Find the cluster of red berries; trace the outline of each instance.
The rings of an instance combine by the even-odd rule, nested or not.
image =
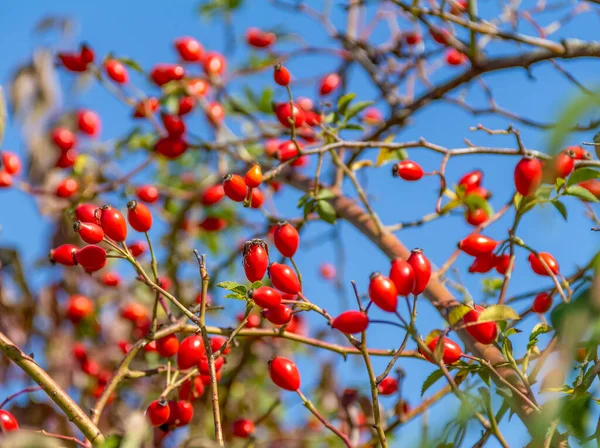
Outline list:
[[[11,152],[7,151],[0,151],[0,188],[8,187],[12,186],[13,182],[13,176],[18,175],[21,171],[22,167],[20,159],[17,155]]]
[[[201,200],[204,205],[212,205],[218,202],[225,196],[236,202],[241,202],[247,200],[251,208],[260,208],[264,201],[264,195],[258,187],[262,184],[263,177],[261,168],[259,164],[255,163],[249,168],[244,177],[236,174],[229,174],[224,177],[222,187],[216,186],[211,187],[204,192]]]

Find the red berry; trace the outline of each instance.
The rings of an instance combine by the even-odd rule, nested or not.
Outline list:
[[[3,187],[8,187],[12,186],[13,181],[12,177],[9,173],[2,169],[1,171],[0,169],[0,188]]]
[[[289,102],[285,102],[283,103],[279,103],[275,106],[274,111],[277,118],[280,123],[284,126],[288,128],[292,128],[292,123],[294,123],[295,128],[301,128],[305,121],[305,112],[300,108],[294,104],[293,109]],[[292,119],[292,109],[294,117]]]
[[[186,380],[180,387],[178,395],[180,400],[193,401],[202,396],[204,392],[204,385],[199,375],[192,380]],[[193,384],[193,389],[191,388]]]
[[[152,426],[160,426],[165,423],[166,423],[169,418],[170,414],[170,408],[168,404],[163,398],[159,400],[154,400],[148,407],[146,413],[150,421]]]
[[[82,58],[81,54],[61,52],[57,54],[63,66],[68,70],[74,72],[83,72],[87,70],[88,63]]]
[[[136,190],[136,194],[139,199],[147,203],[153,203],[157,201],[159,197],[159,193],[157,188],[151,185],[142,185]]]
[[[157,111],[159,107],[159,102],[157,98],[151,97],[147,99],[140,101],[136,106],[133,114],[134,118],[142,118],[151,115]]]
[[[463,316],[463,320],[466,325],[467,332],[478,342],[482,344],[492,344],[496,339],[498,332],[497,326],[495,322],[485,322],[473,325],[473,323],[478,321],[479,316],[485,309],[479,305],[475,305],[474,310],[470,311]]]
[[[102,228],[98,224],[90,222],[84,223],[80,221],[74,223],[73,228],[79,235],[83,241],[89,244],[96,244],[103,240],[104,236],[104,232]]]
[[[86,44],[82,43],[80,47],[80,56],[83,61],[87,64],[93,62],[95,57],[94,51]]]
[[[50,251],[49,258],[52,263],[56,263],[67,266],[76,266],[75,254],[78,249],[77,246],[70,244],[64,244]]]
[[[75,146],[77,141],[74,133],[70,129],[59,127],[52,130],[51,137],[53,142],[59,149],[63,151],[67,151],[71,149]]]
[[[450,32],[447,30],[443,28],[430,28],[430,32],[431,36],[435,42],[436,42],[443,45],[447,45],[449,42]]]
[[[551,308],[552,304],[552,296],[547,293],[543,292],[538,294],[537,294],[535,298],[531,309],[533,312],[541,314],[547,312]]]
[[[290,391],[295,391],[300,388],[301,382],[299,372],[294,362],[286,358],[280,357],[274,357],[269,363],[269,373],[272,380],[276,385],[283,389]]]
[[[282,298],[279,292],[273,288],[266,286],[262,286],[258,288],[253,290],[248,293],[249,298],[253,299],[258,306],[262,308],[270,308],[278,306],[281,302]]]
[[[297,250],[299,245],[299,234],[295,227],[284,221],[280,221],[277,225],[273,236],[275,245],[281,254],[285,257],[293,257]]]
[[[448,65],[455,66],[461,65],[465,64],[468,60],[468,58],[465,54],[454,48],[450,48],[445,54],[445,58]]]
[[[204,345],[201,336],[193,335],[194,336],[189,336],[182,341],[179,347],[177,355],[177,361],[179,369],[184,370],[197,365],[205,355]]]
[[[475,170],[466,174],[459,180],[458,185],[461,187],[463,187],[465,192],[468,192],[480,186],[483,179],[483,172],[480,170]]]
[[[255,209],[260,208],[264,202],[264,195],[261,190],[257,188],[252,190],[251,201],[250,207]]]
[[[205,355],[205,357],[200,360],[198,364],[199,372],[203,375],[209,375],[210,373],[208,362],[208,360]],[[216,372],[220,371],[223,366],[225,361],[224,357],[220,356],[215,360],[214,364],[215,370]]]
[[[178,110],[177,114],[180,116],[186,115],[187,114],[193,110],[196,104],[196,100],[194,97],[190,96],[182,96],[179,101]]]
[[[575,160],[571,152],[562,152],[558,154],[554,160],[554,173],[557,178],[565,178],[572,172],[574,168],[574,164]]]
[[[353,334],[362,332],[369,326],[369,317],[363,312],[354,310],[350,310],[342,313],[333,320],[332,327],[344,333]]]
[[[394,284],[396,288],[398,295],[407,296],[412,293],[415,287],[415,272],[412,266],[408,261],[398,258],[392,261],[389,277]]]
[[[257,162],[251,166],[251,167],[246,173],[244,178],[246,186],[250,188],[257,188],[262,182],[262,171],[260,166]]]
[[[208,92],[209,88],[209,83],[205,80],[201,78],[194,79],[188,79],[186,89],[189,95],[201,97],[201,96],[205,96]]]
[[[223,55],[217,52],[207,52],[204,58],[203,66],[205,73],[209,76],[217,76],[222,75],[226,68],[226,61]]]
[[[108,205],[104,205],[100,210],[100,224],[102,227],[106,236],[117,242],[121,242],[125,241],[127,234],[127,224],[123,215],[117,210]]]
[[[64,198],[69,198],[75,194],[76,194],[79,189],[79,185],[78,181],[72,178],[66,178],[59,183],[56,189],[56,193],[57,197]]]
[[[369,125],[375,125],[380,124],[383,120],[383,116],[380,110],[374,107],[370,107],[365,110],[362,118],[363,122]]]
[[[122,308],[121,313],[121,317],[126,320],[136,325],[140,324],[144,322],[148,319],[148,312],[145,306],[140,303],[136,302],[131,302],[126,304]]]
[[[176,115],[163,114],[161,118],[169,137],[176,139],[176,138],[180,137],[185,133],[186,129],[185,123],[183,121],[180,116]]]
[[[127,206],[128,210],[127,218],[130,226],[135,230],[139,232],[147,232],[151,229],[153,220],[151,212],[145,204],[133,200],[128,202]]]
[[[282,64],[277,64],[274,69],[274,81],[279,85],[284,86],[288,86],[290,82],[291,77],[290,73],[287,68],[281,65]]]
[[[341,83],[341,77],[336,73],[330,73],[322,78],[320,82],[319,89],[320,95],[324,96],[328,95],[332,92],[338,88]]]
[[[572,157],[576,160],[592,159],[592,155],[583,148],[580,146],[569,146],[562,151],[566,153],[571,153]]]
[[[264,317],[270,322],[276,325],[284,325],[289,323],[292,319],[292,312],[291,308],[283,304],[270,308],[263,311]]]
[[[99,270],[105,266],[107,257],[106,256],[106,250],[98,246],[88,245],[80,249],[75,252],[75,258],[78,264],[82,266],[87,272],[94,272]]]
[[[273,262],[269,268],[269,276],[274,287],[283,292],[289,294],[298,294],[301,290],[301,285],[295,272],[287,265]]]
[[[309,126],[319,126],[321,123],[321,115],[315,112],[311,111],[305,111],[305,123]],[[314,138],[314,131],[311,130],[311,134],[305,133],[309,131],[307,131],[300,136],[308,141],[312,139],[312,140],[316,141]]]
[[[469,224],[474,226],[478,226],[487,221],[489,217],[487,213],[484,209],[476,209],[472,210],[468,208],[465,214],[465,219]]]
[[[204,54],[204,49],[200,43],[195,39],[191,37],[181,37],[175,41],[175,47],[179,54],[182,60],[189,62],[196,62],[201,61]]]
[[[265,32],[257,28],[252,28],[248,29],[246,33],[246,42],[251,46],[258,48],[266,48],[272,46],[276,41],[276,35],[273,33]]]
[[[219,202],[225,195],[224,189],[222,184],[218,184],[207,188],[202,194],[200,200],[203,205],[213,205]]]
[[[188,149],[188,145],[186,141],[179,137],[163,137],[158,140],[155,144],[154,148],[156,152],[170,159],[175,159],[182,155]]]
[[[175,417],[173,423],[178,427],[185,426],[190,422],[193,417],[194,413],[194,409],[192,404],[188,401],[177,401],[169,412],[174,413]],[[171,415],[169,419],[171,419]]]
[[[156,348],[161,357],[168,358],[173,356],[178,353],[179,347],[179,342],[177,338],[173,333],[162,338],[156,340]]]
[[[97,223],[98,221],[96,211],[98,208],[95,204],[83,203],[77,206],[75,210],[75,215],[78,220],[84,223]]]
[[[395,312],[397,307],[397,298],[398,292],[393,282],[389,278],[384,276],[377,272],[375,272],[370,276],[369,292],[369,296],[373,303],[383,310],[389,312]]]
[[[0,410],[0,434],[4,431],[8,432],[11,431],[15,431],[19,429],[18,423],[15,417],[9,412],[5,410]]]
[[[505,275],[508,269],[510,259],[510,255],[509,254],[505,254],[497,257],[496,258],[496,263],[495,267],[497,272],[502,275]]]
[[[298,148],[302,149],[302,145],[299,142],[295,143],[291,140],[281,142],[277,150],[276,156],[279,161],[284,162],[291,159],[296,157],[299,155]]]
[[[398,391],[398,382],[395,378],[388,376],[381,381],[377,386],[378,391],[380,395],[391,395]]]
[[[222,123],[225,118],[225,110],[220,102],[210,102],[207,107],[206,114],[207,118],[212,125],[218,126]]]
[[[255,314],[250,314],[252,315],[249,315],[245,325],[245,328],[251,329],[252,328],[256,328],[260,327],[261,322],[261,318],[260,316]],[[241,323],[244,319],[244,315],[245,314],[241,313],[237,315],[237,320]]]
[[[213,232],[221,230],[227,226],[227,221],[222,218],[212,217],[208,217],[199,223],[199,227],[204,230],[208,232]]]
[[[156,64],[150,72],[150,76],[152,80],[156,85],[161,86],[169,82],[174,81],[181,80],[185,74],[184,68],[178,65],[174,64]]]
[[[21,162],[18,156],[14,153],[7,151],[1,151],[0,153],[1,157],[1,161],[0,166],[4,171],[11,175],[18,175],[21,170]]]
[[[408,32],[404,34],[404,39],[407,45],[416,45],[420,43],[422,39],[421,35],[417,32]]]
[[[227,174],[223,179],[223,188],[225,195],[235,202],[241,202],[245,199],[246,195],[246,184],[243,178],[236,174]]]
[[[535,193],[541,182],[542,178],[542,167],[540,161],[535,158],[523,157],[517,164],[514,171],[514,181],[517,192],[524,196],[528,196]]]
[[[422,249],[417,249],[412,250],[407,262],[412,266],[415,277],[415,284],[412,293],[418,295],[425,291],[431,275],[431,264],[423,253]]]
[[[92,315],[94,311],[94,305],[91,299],[85,296],[81,295],[72,295],[69,299],[66,310],[66,316],[68,320],[75,324],[76,324]]]
[[[116,287],[120,285],[121,279],[118,273],[112,272],[105,272],[101,277],[101,282],[106,286],[112,287]]]
[[[76,149],[72,149],[67,151],[61,151],[61,152],[55,163],[55,167],[60,168],[68,168],[73,166],[78,156],[78,153]]]
[[[414,181],[418,180],[422,178],[424,173],[421,167],[417,163],[407,160],[403,160],[393,166],[392,171],[393,176],[398,176],[405,180],[410,181]]]
[[[136,241],[127,245],[128,249],[133,257],[138,257],[144,253],[148,250],[148,247],[146,243],[142,241]]]
[[[541,259],[547,266],[552,274],[557,275],[559,271],[559,267],[556,260],[550,253],[546,252],[539,252],[539,258],[533,252],[528,256],[528,260],[532,269],[536,274],[544,276],[550,276],[550,275],[540,260]]]
[[[127,83],[129,78],[127,70],[123,64],[119,61],[114,59],[107,59],[104,65],[107,76],[115,82],[121,84]]]
[[[484,199],[488,199],[491,197],[491,193],[489,191],[482,187],[476,187],[470,190],[469,190],[465,198],[467,198],[471,195],[474,195],[480,197]]]
[[[442,342],[443,346],[442,359],[443,363],[447,365],[452,364],[459,360],[462,355],[462,349],[455,342],[448,338],[444,337]],[[438,336],[431,340],[427,345],[431,352],[434,352],[437,344],[440,337]],[[435,362],[426,355],[424,355],[429,361],[435,363]]]
[[[598,179],[589,179],[591,180],[584,181],[579,183],[578,185],[584,188],[594,195],[596,198],[600,198],[600,180]]]
[[[227,338],[220,336],[215,336],[211,338],[211,348],[213,353],[219,350],[227,340]],[[226,355],[230,353],[230,345],[227,345],[223,352],[222,351],[223,355]]]
[[[480,234],[470,234],[459,243],[459,249],[471,256],[479,256],[488,254],[492,252],[497,246],[498,242],[490,238]]]
[[[492,253],[488,253],[483,255],[477,256],[471,265],[468,269],[470,273],[486,273],[492,270],[496,266],[497,260],[496,256]]]
[[[91,136],[96,136],[99,134],[101,127],[101,122],[99,117],[97,113],[91,110],[82,109],[77,112],[77,125],[79,130]]]
[[[81,363],[82,363],[87,360],[87,350],[85,344],[84,344],[80,342],[75,342],[72,347],[72,352],[74,357]]]
[[[332,264],[328,263],[322,263],[319,269],[319,272],[322,278],[326,280],[334,280],[336,277],[336,270],[335,268]]]
[[[253,421],[246,419],[239,419],[233,422],[232,429],[232,433],[235,437],[246,438],[250,437],[255,431],[255,427]]]

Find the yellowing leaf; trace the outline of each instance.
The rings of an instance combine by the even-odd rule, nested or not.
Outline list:
[[[357,171],[362,168],[367,167],[374,166],[374,163],[370,160],[359,160],[361,161],[354,162],[350,167],[352,171]]]
[[[431,331],[425,338],[424,340],[426,345],[427,345],[434,339],[442,334],[442,331],[438,329]]]
[[[519,314],[515,310],[510,307],[506,305],[491,305],[484,310],[479,316],[477,322],[495,322],[503,320],[516,320],[520,319]]]
[[[471,309],[469,306],[461,304],[453,308],[450,312],[448,316],[448,321],[451,326],[453,326],[461,320],[467,313],[471,311]]]

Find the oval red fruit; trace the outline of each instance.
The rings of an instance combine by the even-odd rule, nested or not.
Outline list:
[[[229,174],[224,177],[223,182],[223,188],[225,195],[235,202],[241,202],[245,199],[246,195],[246,184],[243,178],[236,174]]]
[[[147,232],[151,229],[153,220],[151,211],[149,209],[145,204],[133,200],[128,202],[127,206],[128,210],[127,218],[130,226],[135,230],[142,233]]]
[[[289,323],[292,319],[293,314],[291,308],[283,304],[281,304],[274,307],[264,310],[263,313],[264,317],[270,322],[276,325],[284,325]]]
[[[324,96],[328,95],[339,87],[341,83],[341,77],[336,73],[330,73],[325,76],[321,79],[319,87],[319,91],[320,95]]]
[[[247,279],[251,282],[259,281],[263,278],[268,268],[269,260],[268,245],[262,240],[256,238],[245,243],[243,250],[243,258],[242,262]]]
[[[369,287],[369,296],[373,303],[383,310],[389,312],[395,312],[397,307],[397,290],[394,283],[388,278],[375,271],[371,276]]]
[[[165,358],[169,358],[173,356],[178,353],[179,347],[179,342],[177,338],[174,334],[171,334],[156,340],[156,348],[159,355]]]
[[[276,385],[283,389],[290,391],[295,391],[300,388],[301,382],[299,372],[294,362],[286,358],[280,357],[274,357],[269,363],[269,373],[272,380]]]
[[[169,418],[170,414],[170,408],[166,400],[162,399],[160,400],[155,400],[151,402],[147,409],[146,414],[148,417],[152,426],[160,426],[167,422]]]
[[[75,258],[78,264],[82,266],[87,272],[94,272],[100,270],[106,263],[106,250],[98,246],[92,245],[88,245],[80,249],[75,252]]]
[[[335,318],[332,323],[332,327],[344,333],[351,334],[359,333],[365,330],[369,324],[369,317],[363,312],[355,310],[351,310],[342,313]]]
[[[492,252],[497,246],[498,242],[490,238],[480,234],[470,234],[459,243],[459,249],[471,256],[479,256],[488,254]]]
[[[542,178],[542,167],[540,161],[535,158],[523,157],[517,164],[514,171],[514,181],[517,192],[524,196],[528,196],[534,193],[540,185]]]
[[[136,194],[139,199],[147,203],[153,203],[157,201],[159,197],[159,193],[157,188],[151,185],[142,185],[136,190]]]
[[[177,362],[179,369],[184,370],[195,366],[200,362],[202,358],[206,356],[202,337],[198,335],[191,335],[181,341],[177,354]]]
[[[284,86],[288,86],[291,78],[290,73],[287,68],[281,65],[282,64],[277,64],[274,69],[274,81],[279,85]]]
[[[127,224],[123,215],[117,210],[108,205],[104,205],[99,212],[100,218],[100,224],[103,229],[106,236],[117,242],[124,242],[127,236]]]
[[[478,342],[482,344],[490,344],[496,340],[498,332],[497,326],[495,322],[484,322],[477,324],[473,324],[478,321],[480,314],[486,309],[478,305],[475,305],[474,309],[468,312],[463,316],[463,320],[466,325],[467,332]]]
[[[284,257],[293,257],[297,250],[299,245],[299,234],[295,227],[284,221],[279,221],[276,226],[273,237],[275,246]]]
[[[398,391],[398,382],[395,378],[388,376],[381,381],[377,386],[378,391],[380,395],[391,395]]]
[[[104,232],[101,226],[95,223],[91,222],[84,223],[80,221],[76,221],[73,226],[74,229],[79,235],[83,241],[89,244],[96,244],[103,240],[104,236]]]
[[[49,258],[52,263],[57,263],[66,266],[76,266],[75,254],[78,249],[77,246],[70,244],[63,244],[54,249],[51,250],[49,254]]]
[[[293,269],[286,265],[273,262],[269,267],[269,276],[274,287],[283,292],[289,294],[298,294],[301,290],[301,285],[297,276]]]
[[[393,176],[397,176],[407,181],[416,181],[422,178],[424,173],[422,168],[416,163],[412,161],[408,160],[403,160],[393,166],[392,171]]]
[[[17,421],[13,414],[5,410],[0,409],[0,433],[4,431],[9,432],[18,430],[19,426]]]
[[[243,438],[247,438],[251,436],[255,431],[255,427],[253,421],[246,419],[239,419],[233,422],[232,429],[232,434],[236,437]]]
[[[556,260],[550,253],[546,252],[538,252],[539,257],[532,253],[528,256],[528,260],[532,269],[536,274],[544,276],[550,276],[544,265],[540,259],[546,264],[552,274],[557,275],[559,271],[559,266]]]
[[[415,277],[415,284],[412,292],[416,295],[421,294],[426,288],[431,276],[431,264],[424,254],[422,249],[417,248],[412,250],[407,262],[412,266]]]
[[[462,355],[462,350],[458,344],[448,338],[444,337],[442,343],[443,345],[442,360],[444,364],[449,365],[454,363],[460,359]],[[434,352],[437,344],[440,337],[438,336],[431,340],[427,345],[431,352]],[[435,364],[435,361],[424,355],[429,361]]]
[[[531,309],[533,312],[541,314],[547,312],[551,308],[552,304],[552,296],[547,293],[543,292],[538,294],[537,294],[535,298]]]
[[[398,258],[392,261],[389,276],[396,288],[398,295],[405,296],[411,294],[415,286],[415,273],[412,265],[405,260]]]
[[[281,302],[282,298],[280,293],[276,290],[268,286],[262,286],[258,288],[250,291],[248,295],[259,307],[264,308],[270,308],[278,306]]]

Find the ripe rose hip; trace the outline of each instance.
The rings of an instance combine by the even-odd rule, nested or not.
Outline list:
[[[579,183],[578,185],[584,188],[594,195],[596,198],[600,198],[600,180],[598,179],[589,179],[591,180],[584,181]]]
[[[547,293],[544,292],[537,294],[534,300],[531,310],[536,313],[542,314],[546,312],[551,308],[552,304],[552,296]]]
[[[256,209],[261,207],[264,202],[264,195],[260,189],[254,189],[252,190],[251,201],[251,205],[250,203],[251,208]]]
[[[295,158],[299,155],[298,148],[302,149],[302,145],[297,141],[297,146],[292,140],[288,140],[281,143],[278,148],[276,153],[276,157],[279,161],[284,162],[291,159]]]
[[[57,55],[63,66],[68,70],[74,72],[83,72],[87,70],[88,62],[85,61],[81,55],[82,54],[74,53],[61,52],[57,54]]]
[[[175,47],[181,59],[187,62],[196,62],[201,61],[204,54],[204,49],[200,43],[195,39],[191,37],[181,37],[175,41]]]
[[[319,272],[322,278],[326,280],[334,280],[336,277],[336,270],[334,266],[332,264],[328,263],[323,263],[319,268]]]
[[[450,33],[447,29],[441,28],[431,28],[430,31],[431,36],[435,42],[440,43],[438,44],[446,45],[449,43]]]
[[[442,360],[444,364],[449,365],[454,363],[459,360],[462,355],[462,349],[455,342],[448,338],[444,337],[442,343],[443,345]],[[431,340],[427,345],[431,352],[434,353],[437,344],[440,337],[438,336]],[[428,356],[422,353],[431,363],[437,364],[434,360],[429,358]]]
[[[96,210],[100,209],[96,205],[87,203],[82,203],[77,206],[75,210],[75,215],[78,220],[84,223],[98,223],[98,215],[96,215]]]
[[[78,156],[78,153],[76,149],[72,149],[67,151],[63,151],[62,150],[55,163],[55,167],[60,168],[68,168],[73,166]]]
[[[52,263],[57,263],[66,266],[76,266],[75,254],[78,249],[77,246],[70,244],[63,244],[54,249],[51,250],[49,254],[49,258]]]
[[[135,230],[142,233],[147,232],[151,229],[153,220],[151,212],[145,204],[133,200],[128,202],[127,206],[128,210],[127,218],[130,226]]]
[[[377,272],[375,272],[370,276],[369,292],[369,296],[373,303],[383,310],[389,312],[395,312],[397,307],[397,297],[398,293],[393,281]]]
[[[85,344],[84,344],[80,342],[75,342],[72,347],[72,352],[74,357],[81,363],[82,363],[87,360],[87,350]]]
[[[243,253],[243,258],[242,262],[246,276],[249,282],[253,282],[261,280],[267,271],[269,260],[268,246],[263,240],[257,239],[252,239],[244,244]]]
[[[215,232],[224,229],[227,225],[227,221],[222,218],[212,217],[208,217],[199,223],[199,227],[204,230],[208,232]]]
[[[262,182],[262,171],[260,166],[258,163],[254,163],[246,173],[244,178],[246,186],[250,188],[257,188]]]
[[[197,78],[195,79],[189,79],[187,83],[186,90],[189,95],[198,97],[205,96],[210,88],[209,83],[205,80],[201,78]]]
[[[145,306],[138,302],[131,302],[124,305],[121,310],[121,317],[126,320],[136,325],[146,321],[148,318],[148,312]]]
[[[123,215],[117,210],[108,205],[106,205],[101,208],[99,213],[100,219],[100,224],[103,229],[106,236],[117,242],[124,242],[127,236],[127,224]]]
[[[319,91],[320,95],[324,96],[328,95],[338,88],[341,83],[341,77],[336,73],[330,73],[325,76],[321,79],[319,87]]]
[[[104,65],[107,76],[116,83],[121,84],[128,83],[129,75],[124,65],[119,61],[115,59],[107,59]]]
[[[279,292],[273,288],[266,286],[261,286],[261,287],[248,291],[248,297],[253,300],[259,307],[264,308],[270,308],[278,306],[281,302],[282,298]]]
[[[221,103],[217,102],[212,102],[208,104],[206,112],[206,116],[209,122],[214,126],[218,126],[222,123],[225,118],[225,111]]]
[[[78,264],[82,266],[87,272],[94,272],[99,270],[105,266],[107,257],[106,250],[98,246],[88,245],[80,249],[75,252],[75,258]]]
[[[213,353],[219,350],[223,345],[223,344],[227,342],[227,338],[220,336],[213,336],[211,339],[211,348],[213,352]],[[223,355],[226,355],[230,353],[230,345],[228,344],[225,348],[223,352],[222,351]]]
[[[378,391],[380,395],[391,395],[398,391],[398,381],[392,377],[388,376],[382,380],[377,386]]]
[[[475,305],[474,309],[470,311],[463,316],[463,320],[466,325],[467,332],[478,342],[482,344],[491,344],[496,340],[498,332],[497,326],[495,322],[485,322],[473,325],[473,323],[477,322],[480,314],[486,309],[478,305]]]
[[[91,110],[84,109],[77,111],[77,124],[79,131],[83,132],[91,136],[96,136],[100,133],[101,125],[101,121],[97,113]]]
[[[156,64],[150,72],[150,77],[156,85],[161,86],[169,82],[181,80],[185,74],[184,68],[178,65],[174,64]]]
[[[465,214],[465,219],[470,225],[474,226],[478,226],[488,220],[487,212],[483,209],[476,209],[472,210],[468,208]]]
[[[415,284],[412,293],[418,295],[425,291],[431,275],[431,264],[424,254],[422,249],[416,249],[412,250],[407,262],[412,266],[415,278]]]
[[[565,152],[570,152],[575,160],[580,160],[591,159],[592,157],[591,153],[586,151],[585,150],[585,149],[580,146],[569,146],[562,151]]]
[[[560,178],[564,179],[573,171],[575,159],[573,155],[570,151],[565,152],[563,151],[556,156],[554,160],[554,174],[556,178]]]
[[[169,420],[173,419],[173,424],[177,427],[185,426],[190,422],[194,414],[194,410],[193,406],[189,401],[185,401],[181,400],[173,403],[173,406],[170,405],[170,414]]]
[[[404,39],[407,45],[415,45],[419,44],[422,40],[422,39],[421,35],[417,32],[406,32],[408,33],[404,33]]]
[[[514,181],[517,192],[524,196],[528,196],[535,193],[541,182],[542,178],[542,167],[540,161],[535,158],[523,157],[517,164],[514,171]]]
[[[15,153],[7,151],[1,151],[0,153],[1,157],[1,161],[0,166],[5,172],[11,175],[18,175],[21,170],[21,162],[19,158]]]
[[[508,254],[504,254],[497,257],[495,267],[497,272],[502,275],[505,275],[508,269],[510,259],[510,255]]]
[[[183,116],[187,114],[193,110],[196,104],[196,98],[195,98],[191,96],[182,96],[179,101],[178,109],[177,113],[179,116]]]
[[[487,254],[481,255],[476,257],[471,265],[468,269],[470,273],[486,273],[492,270],[496,266],[497,260],[496,256],[492,252]]]
[[[445,54],[445,58],[448,65],[455,66],[463,65],[468,61],[468,57],[463,53],[454,48],[450,48]]]
[[[276,36],[274,33],[266,32],[254,27],[247,29],[246,36],[246,42],[251,46],[258,48],[266,48],[272,46],[276,41]]]
[[[393,166],[392,171],[392,175],[395,177],[400,177],[407,181],[415,181],[420,180],[423,176],[423,171],[421,167],[416,163],[412,161],[407,160],[403,160]]]
[[[274,243],[276,247],[283,256],[288,258],[293,257],[297,250],[299,245],[299,234],[295,227],[285,221],[278,222],[273,235]]]
[[[72,295],[69,299],[67,305],[66,312],[66,316],[68,320],[75,324],[79,324],[78,323],[92,315],[94,311],[94,305],[91,299],[85,296],[81,295]]]
[[[78,192],[79,188],[79,184],[77,180],[72,178],[66,178],[59,183],[56,189],[56,196],[62,198],[69,198]]]
[[[247,438],[251,436],[255,431],[255,427],[253,421],[246,419],[239,419],[233,422],[232,429],[232,434],[236,437],[243,438]]]
[[[289,294],[298,294],[301,290],[301,285],[295,272],[287,265],[274,262],[269,266],[269,276],[274,287],[283,292]]]
[[[127,247],[132,256],[136,258],[145,253],[148,249],[148,247],[146,243],[142,241],[135,241],[135,242],[128,244]]]
[[[285,102],[283,103],[279,103],[275,105],[274,112],[278,120],[284,127],[291,128],[293,123],[296,128],[300,128],[305,122],[305,112],[300,108],[294,104],[293,109],[289,102]]]
[[[213,205],[219,202],[225,195],[224,189],[222,184],[218,184],[207,188],[202,194],[200,200],[202,204],[207,206],[209,205]]]
[[[155,143],[154,150],[158,153],[170,159],[176,159],[188,150],[188,146],[187,142],[183,139],[179,137],[162,137]]]
[[[83,241],[89,244],[96,244],[103,240],[104,236],[104,232],[102,228],[98,224],[90,222],[84,223],[80,221],[76,221],[73,226],[74,229],[79,235]]]
[[[278,325],[284,325],[289,323],[292,319],[292,312],[291,308],[281,303],[280,305],[267,309],[263,311],[263,315],[267,320],[273,324]]]
[[[156,349],[160,356],[165,358],[169,358],[173,356],[178,352],[179,348],[179,342],[177,338],[173,333],[162,338],[156,340]]]
[[[106,286],[113,287],[118,287],[121,281],[120,275],[115,272],[106,272],[102,274],[101,278],[101,282]]]
[[[369,324],[369,319],[365,312],[351,310],[342,313],[333,320],[332,327],[344,333],[351,334],[359,333],[365,330]]]
[[[490,238],[480,234],[470,234],[459,243],[459,249],[471,256],[479,256],[488,254],[492,252],[497,247],[498,242]]]
[[[134,110],[133,117],[136,118],[143,118],[153,114],[157,111],[159,107],[159,103],[158,99],[154,97],[151,97],[146,99],[139,102],[136,106]]]
[[[205,73],[209,76],[219,76],[223,74],[226,68],[226,61],[223,55],[217,52],[207,52],[204,57],[203,66]]]
[[[403,296],[408,296],[414,290],[415,284],[415,272],[412,266],[408,261],[398,258],[392,261],[389,276],[390,279],[395,285],[398,295]]]
[[[5,410],[0,409],[0,434],[4,431],[9,432],[18,430],[19,426],[17,421],[15,417],[9,412]]]
[[[170,408],[167,401],[163,399],[155,400],[151,402],[147,409],[146,414],[148,417],[152,426],[160,426],[167,422],[169,418],[170,414]]]
[[[276,385],[283,389],[290,391],[295,391],[300,388],[301,382],[299,372],[294,362],[286,358],[277,356],[269,362],[269,373],[272,380]]]
[[[547,265],[550,270],[551,274],[557,275],[559,271],[559,267],[556,260],[550,253],[546,252],[539,252],[539,258],[533,252],[528,256],[528,260],[533,271],[537,274],[543,276],[550,276],[550,275],[540,260],[541,259]]]
[[[177,355],[177,361],[179,369],[183,370],[188,369],[197,365],[205,355],[204,345],[201,336],[193,335],[185,338],[180,344]]]
[[[208,364],[208,360],[205,355],[200,361],[199,360],[198,367],[199,371],[201,375],[209,375],[210,373],[209,365]],[[216,373],[217,372],[219,372],[223,366],[225,362],[225,361],[224,357],[220,356],[215,360],[214,364]]]
[[[259,315],[255,314],[250,314],[246,322],[245,327],[249,329],[256,328],[260,327],[261,322],[261,318]],[[236,317],[239,323],[243,322],[244,318],[244,313],[239,313]]]
[[[223,188],[225,195],[235,202],[241,202],[245,199],[246,195],[246,184],[243,178],[236,174],[227,174],[223,179]]]
[[[291,78],[290,73],[287,68],[280,64],[277,64],[274,69],[274,75],[273,73],[274,80],[278,85],[283,86],[288,86],[290,82]]]
[[[157,188],[151,185],[142,185],[136,189],[136,194],[139,199],[147,203],[153,203],[157,201],[159,197],[159,193]]]
[[[179,390],[178,395],[180,400],[193,401],[202,396],[204,392],[204,385],[200,377],[196,376],[193,380],[186,380],[181,386]]]
[[[375,125],[380,124],[383,120],[383,115],[380,110],[374,107],[370,107],[365,110],[362,120],[365,124],[370,125]]]
[[[480,187],[481,183],[483,179],[483,172],[480,170],[476,170],[467,173],[459,180],[458,185],[461,187],[463,187],[465,192],[469,192],[479,187]]]
[[[162,114],[161,118],[166,131],[169,137],[174,138],[178,138],[185,134],[186,128],[184,121],[182,120],[180,116],[176,115]]]

